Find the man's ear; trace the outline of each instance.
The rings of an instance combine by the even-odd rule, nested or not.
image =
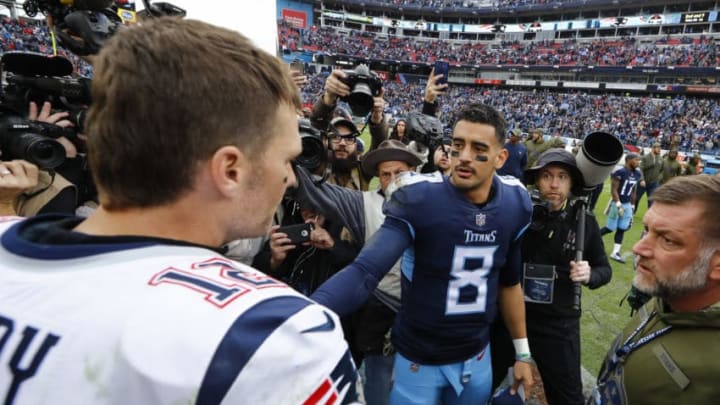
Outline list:
[[[717,249],[711,258],[709,266],[710,266],[709,273],[708,277],[713,280],[720,282],[720,249]]]
[[[237,146],[228,145],[222,147],[215,151],[208,163],[211,179],[220,194],[230,197],[236,195],[241,192],[243,184],[246,184],[247,177],[251,170],[250,163],[246,156]]]
[[[495,169],[499,169],[503,167],[504,164],[508,157],[508,151],[503,146],[500,152],[495,160]]]

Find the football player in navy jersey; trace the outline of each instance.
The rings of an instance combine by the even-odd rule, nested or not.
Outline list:
[[[395,404],[484,404],[489,397],[492,378],[490,363],[489,328],[499,304],[514,341],[517,359],[514,369],[514,390],[521,382],[528,390],[532,382],[526,333],[523,295],[519,284],[521,267],[519,241],[531,218],[531,205],[527,192],[518,180],[498,177],[495,172],[506,160],[507,152],[503,147],[506,130],[505,119],[491,106],[475,104],[466,107],[458,113],[453,132],[451,151],[453,171],[449,178],[436,173],[425,175],[409,172],[398,177],[393,184],[394,191],[384,208],[386,218],[381,228],[366,244],[355,262],[322,285],[311,297],[342,315],[347,315],[364,302],[396,260],[402,256],[402,304],[392,331],[392,341],[397,351],[395,366],[395,381],[390,401]]]
[[[642,179],[642,174],[638,168],[640,163],[640,159],[638,155],[634,153],[628,153],[625,158],[625,166],[613,172],[611,176],[612,196],[606,224],[601,230],[601,235],[605,235],[614,231],[614,245],[610,258],[621,263],[626,263],[620,252],[624,234],[632,224],[632,218],[635,210],[637,185]]]

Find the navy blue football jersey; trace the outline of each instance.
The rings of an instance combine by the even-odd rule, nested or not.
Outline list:
[[[532,208],[526,190],[518,180],[494,176],[491,199],[483,206],[474,205],[446,177],[407,185],[395,191],[384,209],[386,216],[405,222],[413,236],[412,246],[404,252],[402,263],[403,286],[402,291],[402,304],[393,329],[393,343],[399,352],[412,360],[427,364],[439,364],[464,360],[481,350],[488,342],[489,326],[496,314],[498,283],[513,285],[519,282],[521,265],[518,240],[530,221]]]
[[[631,203],[632,194],[637,184],[641,180],[642,176],[640,171],[636,169],[631,171],[625,167],[622,167],[614,172],[612,175],[613,178],[619,180],[619,185],[618,192],[621,203]]]

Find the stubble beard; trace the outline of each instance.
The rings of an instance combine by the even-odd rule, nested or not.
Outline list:
[[[655,276],[654,282],[646,279],[646,276],[636,273],[633,279],[633,285],[642,292],[666,300],[698,291],[702,289],[706,286],[711,260],[716,251],[716,248],[704,248],[700,253],[695,261],[689,265],[687,269],[667,279],[660,279]]]

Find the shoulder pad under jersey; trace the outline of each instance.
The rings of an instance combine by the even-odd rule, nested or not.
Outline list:
[[[412,171],[408,171],[399,174],[388,186],[385,191],[385,196],[387,200],[389,200],[393,192],[401,188],[414,184],[427,182],[434,183],[439,183],[443,182],[443,175],[439,172],[435,172],[427,174],[423,174]]]

